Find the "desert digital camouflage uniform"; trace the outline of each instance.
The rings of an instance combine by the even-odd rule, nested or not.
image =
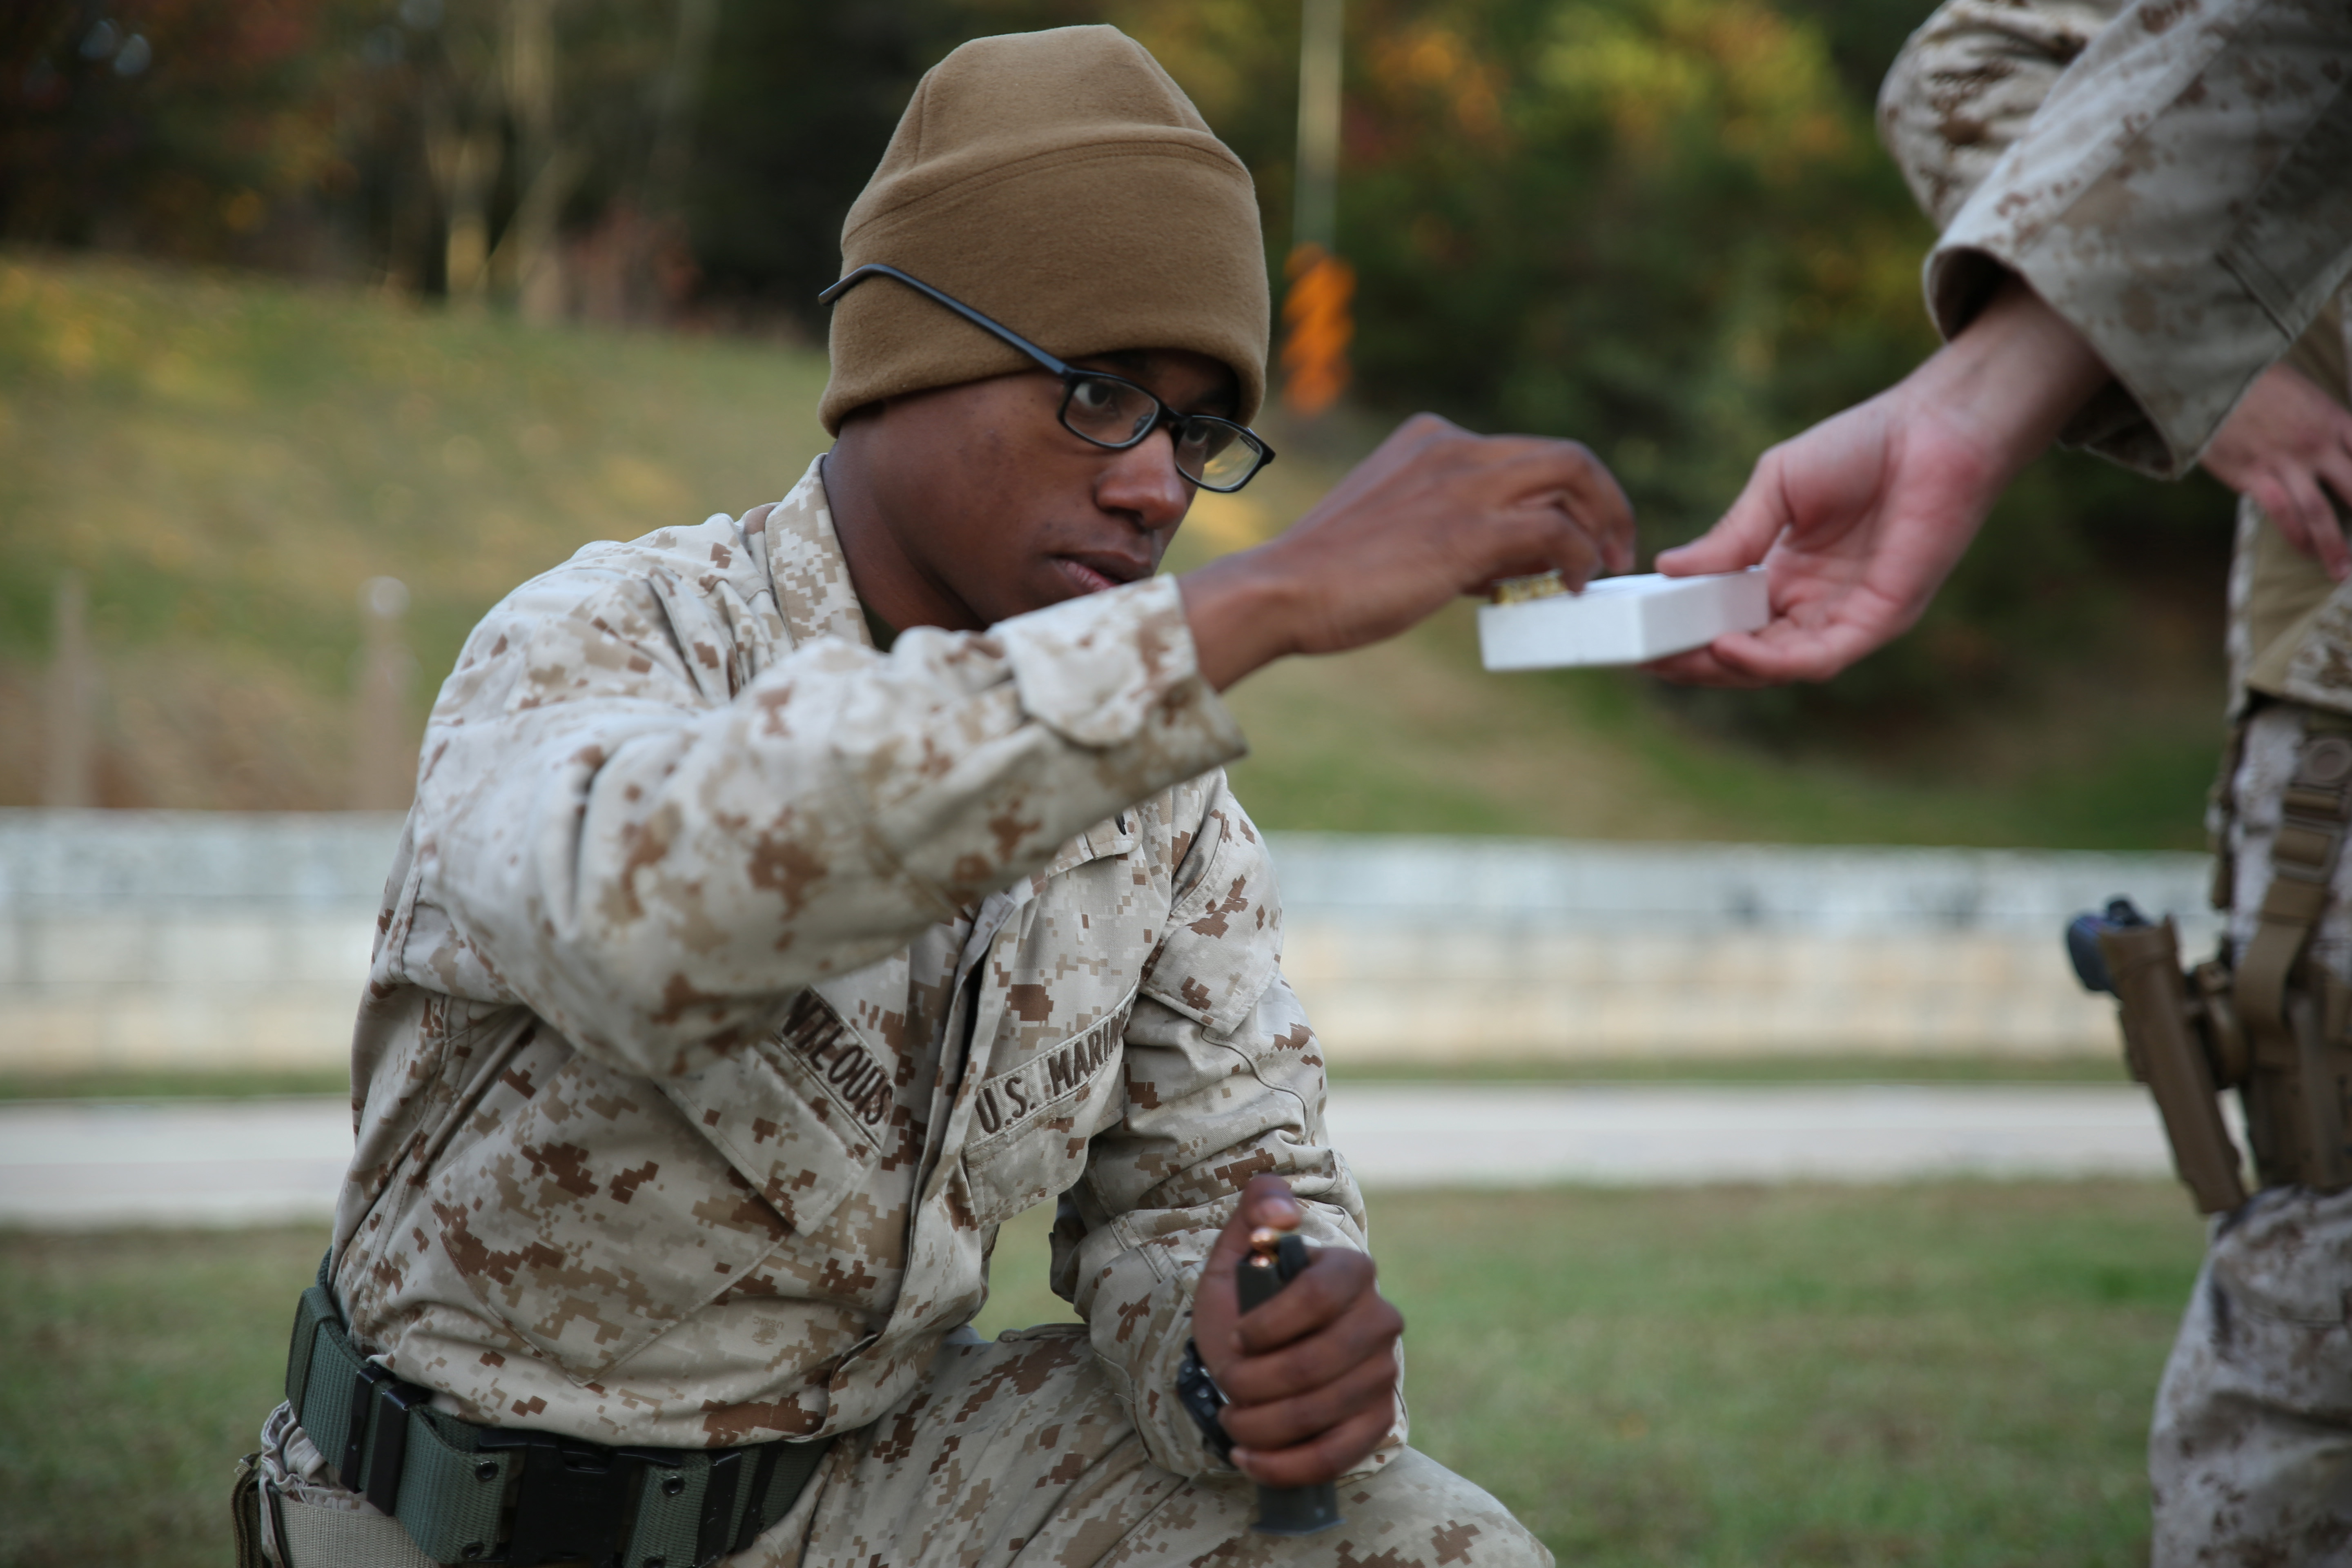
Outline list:
[[[2160,1387],[2150,1446],[2158,1566],[2338,1563],[2352,1557],[2352,1192],[2326,1194],[2290,1184],[2271,1187],[2214,1223],[2211,1244]],[[2352,594],[2290,545],[2252,500],[2242,498],[2229,592],[2230,718],[2241,735],[2214,824],[2231,870],[2229,940],[2237,953],[2251,941],[2273,873],[2270,854],[2310,711],[2352,713]],[[2120,0],[1948,0],[1914,36],[1889,74],[1879,102],[1882,132],[1924,209],[1948,226],[2032,123],[2055,82],[2124,8]],[[2339,290],[2295,341],[2286,362],[2341,402],[2352,404],[2347,364],[2347,289]],[[2337,863],[2330,900],[2308,949],[2310,960],[2352,980],[2352,859]],[[2109,453],[2155,468],[2146,429],[2108,444]],[[2340,116],[2352,57],[2333,76]],[[2003,171],[2014,184],[2032,185],[2034,171],[2011,164]],[[2139,363],[2159,361],[2163,344],[2142,344]],[[2352,182],[2352,163],[2336,163],[2335,179]],[[2181,358],[2192,370],[2207,362],[2191,352]],[[2146,106],[2116,106],[2118,121]],[[2177,403],[2210,406],[2201,394]]]
[[[2169,477],[2187,472],[2248,385],[2298,339],[2352,269],[2352,107],[2342,88],[2352,63],[2352,8],[2339,0],[2138,0],[2095,35],[2050,88],[2042,106],[1948,221],[1925,268],[1929,311],[1947,336],[1969,321],[2007,273],[2017,273],[2092,343],[2116,378],[2068,427],[2068,437],[2143,470]],[[1955,68],[1963,74],[1988,62],[1962,54]],[[2038,9],[2025,0],[1987,11]]]
[[[1281,910],[1265,846],[1223,779],[1244,740],[1198,668],[1175,583],[1159,577],[1018,617],[981,635],[912,629],[877,653],[832,531],[819,464],[777,505],[583,552],[507,598],[473,633],[430,718],[416,801],[388,885],[353,1056],[358,1147],[335,1221],[332,1280],[356,1342],[457,1417],[621,1445],[698,1447],[837,1436],[817,1481],[732,1564],[1029,1562],[1540,1563],[1549,1555],[1487,1496],[1402,1446],[1405,1422],[1343,1488],[1347,1526],[1287,1546],[1246,1534],[1254,1491],[1212,1456],[1172,1393],[1197,1269],[1249,1177],[1278,1173],[1306,1203],[1314,1244],[1363,1247],[1360,1194],[1325,1131],[1319,1045],[1278,968]],[[1000,1224],[1059,1194],[1052,1279],[1087,1321],[988,1344],[971,1333]],[[266,1468],[304,1502],[356,1510],[280,1408]]]

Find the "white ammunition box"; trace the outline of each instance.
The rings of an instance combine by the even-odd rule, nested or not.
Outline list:
[[[1477,616],[1484,668],[1499,671],[1567,667],[1639,664],[1706,645],[1727,632],[1759,630],[1770,619],[1765,571],[1759,567],[1738,573],[1675,578],[1650,573],[1594,580],[1583,592],[1481,605]]]

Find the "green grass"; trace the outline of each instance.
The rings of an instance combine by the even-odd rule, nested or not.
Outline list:
[[[236,1459],[257,1447],[258,1425],[280,1394],[295,1297],[314,1274],[327,1238],[324,1227],[253,1232],[69,1236],[0,1235],[0,1563],[24,1568],[140,1563],[143,1568],[217,1567],[230,1559],[226,1493]]]
[[[0,1102],[49,1100],[111,1100],[249,1099],[295,1095],[347,1096],[351,1079],[347,1068],[271,1068],[99,1070],[53,1073],[0,1071]]]
[[[1414,1322],[1407,1387],[1419,1444],[1507,1500],[1564,1561],[1583,1563],[2123,1564],[2146,1555],[2145,1427],[2158,1377],[2195,1268],[2202,1234],[2181,1194],[2168,1186],[2079,1188],[1985,1185],[1866,1191],[1783,1189],[1646,1194],[1628,1204],[1601,1197],[1387,1198],[1374,1205],[1375,1235],[1391,1291]]]
[[[594,538],[623,538],[780,497],[825,442],[813,412],[825,374],[821,355],[788,345],[579,328],[543,329],[342,289],[100,259],[0,251],[0,734],[37,736],[55,581],[68,569],[85,578],[107,685],[98,783],[104,805],[319,809],[345,802],[358,589],[376,573],[408,583],[415,721],[471,625],[504,592]],[[2207,645],[2143,651],[2145,665],[2016,694],[1996,710],[1785,755],[1727,741],[1624,671],[1494,677],[1480,671],[1466,604],[1393,643],[1336,658],[1288,661],[1244,682],[1232,698],[1255,745],[1234,776],[1251,809],[1267,826],[1652,839],[2196,847],[2217,737],[2219,651]],[[1291,433],[1276,425],[1284,458],[1243,497],[1202,499],[1171,560],[1177,570],[1274,534],[1314,503],[1370,431]],[[37,801],[43,770],[37,743],[0,747],[0,805]]]
[[[2149,1400],[2200,1252],[2201,1229],[2169,1184],[2084,1183],[1375,1196],[1371,1212],[1384,1288],[1408,1316],[1408,1386],[1415,1444],[1499,1496],[1575,1564],[2105,1565],[2143,1562],[2146,1531],[2141,1450]],[[0,1562],[18,1568],[215,1565],[226,1557],[226,1483],[279,1386],[293,1298],[316,1266],[323,1230],[0,1237]],[[1045,1209],[1005,1227],[984,1331],[1070,1315],[1045,1287]]]
[[[1415,1446],[1498,1495],[1568,1563],[1601,1568],[1637,1564],[2124,1565],[2146,1561],[2145,1433],[2154,1390],[2201,1249],[2201,1229],[2177,1188],[2146,1184],[1960,1184],[1898,1187],[1377,1195],[1370,1205],[1383,1289],[1407,1314],[1407,1389]],[[984,1330],[1070,1316],[1018,1260],[1044,1254],[1045,1223],[1034,1214],[1007,1227]]]
[[[417,720],[470,626],[502,594],[583,545],[781,498],[825,443],[814,410],[825,374],[821,357],[758,344],[601,331],[533,331],[503,316],[441,312],[353,291],[116,262],[0,254],[0,657],[14,667],[0,694],[0,728],[37,735],[34,706],[57,574],[72,568],[85,578],[108,685],[100,782],[103,803],[248,808],[341,805],[360,586],[379,573],[407,583]],[[38,794],[38,749],[22,745],[0,754],[0,802],[27,804]]]

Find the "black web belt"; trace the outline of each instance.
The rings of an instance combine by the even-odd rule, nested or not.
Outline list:
[[[423,1553],[437,1563],[497,1563],[510,1568],[583,1559],[600,1568],[701,1568],[742,1549],[790,1510],[824,1457],[831,1439],[711,1449],[610,1447],[544,1432],[474,1426],[430,1407],[432,1390],[395,1379],[353,1348],[330,1290],[328,1262],[322,1259],[318,1281],[300,1296],[289,1352],[286,1393],[298,1420],[345,1487],[400,1522]]]

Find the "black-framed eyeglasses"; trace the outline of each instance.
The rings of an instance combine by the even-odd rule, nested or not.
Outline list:
[[[896,268],[877,263],[857,267],[818,295],[819,303],[829,305],[850,289],[873,277],[887,277],[907,285],[1021,352],[1066,384],[1058,417],[1064,427],[1093,445],[1119,451],[1138,446],[1163,425],[1171,427],[1177,470],[1202,488],[1224,494],[1239,490],[1276,456],[1257,433],[1238,423],[1212,416],[1178,413],[1140,385],[1119,376],[1071,365],[960,300]]]

